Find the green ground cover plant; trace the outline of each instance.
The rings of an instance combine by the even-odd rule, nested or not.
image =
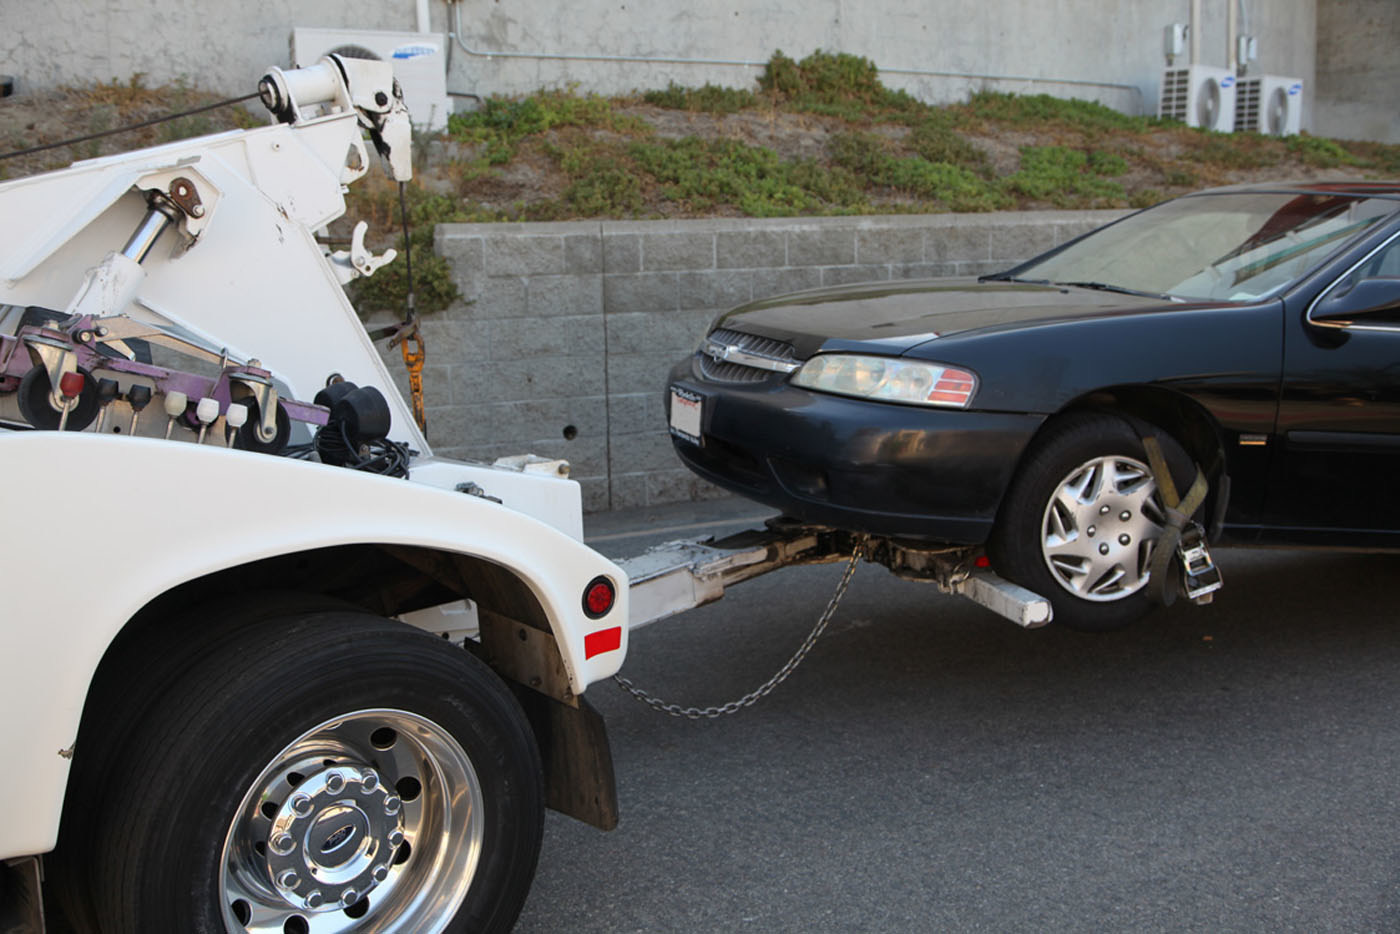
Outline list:
[[[458,166],[458,194],[504,219],[632,218],[719,215],[769,215],[1143,206],[1197,187],[1338,168],[1373,175],[1396,171],[1400,147],[1320,139],[1305,135],[1284,139],[1252,134],[1214,134],[1154,118],[1124,114],[1096,102],[984,91],[954,105],[931,106],[883,83],[876,63],[856,56],[818,51],[799,60],[776,51],[751,89],[671,84],[633,97],[607,99],[554,90],[515,100],[490,99],[477,112],[454,118],[449,135],[469,150]],[[530,186],[512,184],[525,173],[533,176]],[[556,185],[539,184],[541,176],[556,178]]]

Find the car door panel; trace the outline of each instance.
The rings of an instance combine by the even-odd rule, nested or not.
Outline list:
[[[1350,319],[1344,314],[1346,293],[1362,283],[1400,274],[1400,235],[1393,234],[1361,257],[1303,307],[1290,307],[1285,338],[1284,378],[1276,436],[1280,441],[1267,496],[1266,512],[1271,525],[1295,531],[1294,537],[1336,533],[1338,544],[1400,544],[1400,394],[1400,309],[1358,307],[1358,314]],[[1321,305],[1329,309],[1326,318],[1315,314]]]

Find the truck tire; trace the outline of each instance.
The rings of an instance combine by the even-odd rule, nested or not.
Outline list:
[[[234,599],[226,595],[159,618],[120,635],[110,647],[96,673],[90,689],[69,780],[57,849],[45,858],[46,886],[70,924],[81,932],[101,931],[92,903],[88,852],[102,815],[109,813],[110,775],[115,759],[160,707],[167,690],[200,660],[227,650],[226,646],[244,644],[244,630],[292,615],[356,609],[353,605],[316,594],[293,591],[268,590],[245,593]]]
[[[111,790],[89,852],[94,907],[105,931],[123,934],[154,931],[223,932],[411,932],[506,931],[514,924],[533,877],[544,822],[540,756],[522,709],[502,682],[472,655],[428,634],[356,611],[334,610],[266,620],[185,671],[106,771]]]

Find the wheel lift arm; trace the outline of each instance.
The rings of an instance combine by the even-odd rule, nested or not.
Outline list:
[[[788,566],[837,562],[850,556],[857,538],[851,533],[828,528],[792,524],[784,520],[774,520],[766,528],[746,530],[719,540],[669,542],[618,563],[630,577],[630,628],[634,630],[673,615],[718,600],[730,586]],[[869,542],[867,554],[899,576],[937,584],[942,591],[963,596],[1026,628],[1037,628],[1052,620],[1049,601],[986,570],[972,570],[972,549],[926,549],[910,543],[881,539]]]

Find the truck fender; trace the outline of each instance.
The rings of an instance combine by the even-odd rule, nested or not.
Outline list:
[[[511,572],[526,586],[546,619],[572,694],[619,669],[627,646],[626,576],[618,567],[572,537],[540,521],[481,498],[320,464],[208,446],[83,433],[19,432],[0,436],[6,479],[0,499],[11,532],[2,551],[7,608],[0,623],[0,694],[9,710],[28,711],[0,722],[0,736],[10,767],[0,771],[0,800],[25,801],[0,839],[0,858],[48,851],[55,844],[72,747],[93,673],[111,641],[144,606],[180,585],[226,569],[269,558],[347,545],[369,544],[477,557]],[[602,576],[614,585],[617,602],[599,618],[590,618],[582,601],[587,587]]]

